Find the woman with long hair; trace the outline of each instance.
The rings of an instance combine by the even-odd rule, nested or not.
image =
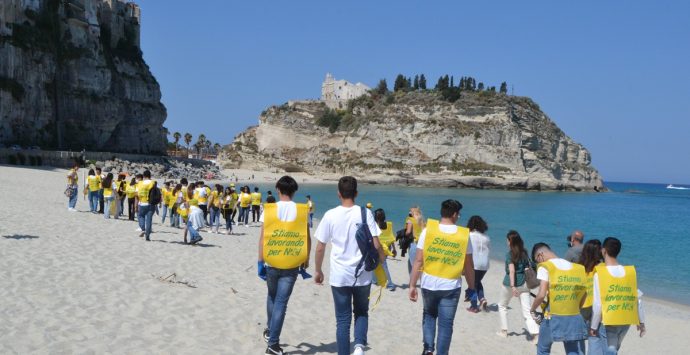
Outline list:
[[[222,213],[225,220],[226,232],[227,236],[228,235],[232,234],[232,220],[234,204],[233,197],[234,190],[230,187],[226,187],[224,193],[222,197]]]
[[[251,199],[249,186],[243,186],[240,191],[241,191],[239,198],[240,209],[238,225],[243,222],[246,227],[248,225],[248,221]]]
[[[386,260],[388,256],[394,257],[397,253],[395,249],[395,235],[394,235],[392,222],[386,221],[385,211],[380,208],[374,211],[374,218],[381,231],[381,235],[378,237],[386,257],[383,262],[382,266],[385,272],[387,279],[387,289],[391,291],[395,290],[396,286],[393,282],[388,268]]]
[[[217,234],[219,233],[221,205],[221,201],[223,197],[223,186],[219,184],[215,184],[215,191],[212,191],[209,201],[210,223],[212,232]]]
[[[475,276],[475,288],[479,302],[479,307],[487,312],[487,301],[484,296],[484,290],[482,280],[489,268],[490,237],[485,234],[488,229],[487,223],[479,216],[476,215],[469,218],[467,227],[470,231],[469,235],[471,242]],[[465,302],[469,302],[470,298],[468,292],[468,288],[465,295]],[[479,308],[473,308],[470,310],[476,312]]]
[[[507,243],[509,250],[506,254],[505,261],[505,275],[503,280],[500,298],[498,305],[501,326],[501,330],[497,334],[502,337],[507,337],[508,331],[508,326],[507,315],[508,305],[512,297],[520,298],[523,317],[532,342],[536,344],[538,337],[539,327],[530,314],[532,299],[529,288],[527,287],[525,279],[525,269],[533,266],[530,260],[522,239],[517,231],[512,230],[507,233]]]
[[[413,240],[409,247],[408,266],[408,272],[412,273],[411,272],[413,263],[415,259],[417,248],[417,242],[422,231],[425,227],[425,223],[424,219],[423,214],[419,206],[414,206],[410,208],[408,215],[405,222],[406,226],[405,236],[413,236]]]
[[[593,295],[593,281],[596,271],[595,267],[603,262],[601,251],[602,245],[598,239],[593,239],[587,241],[584,245],[580,256],[579,263],[585,267],[587,287],[587,295],[581,310],[581,314],[587,326],[589,330],[592,317]],[[605,327],[600,325],[596,336],[588,336],[587,354],[592,355],[602,355],[606,353],[608,346]]]
[[[104,202],[104,219],[110,219],[111,211],[111,206],[114,201],[117,188],[116,183],[113,181],[114,177],[112,173],[108,173],[105,178],[102,182]],[[114,219],[117,219],[118,217],[116,212]]]
[[[128,220],[135,220],[136,210],[136,179],[134,176],[126,187],[125,192],[127,197],[128,209]]]
[[[178,207],[183,200],[182,191],[181,193],[182,188],[182,184],[176,184],[170,194],[169,200],[170,220],[170,227],[179,227],[179,214]]]

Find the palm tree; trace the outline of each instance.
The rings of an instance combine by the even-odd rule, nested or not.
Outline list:
[[[185,133],[184,138],[185,144],[186,142],[187,150],[187,155],[189,152],[189,146],[192,141],[193,136],[189,133]]]
[[[179,132],[174,132],[173,135],[175,146],[175,156],[177,156],[178,148],[178,144],[182,136],[181,135]]]
[[[200,155],[200,151],[202,147],[202,145],[198,140],[197,143],[194,144],[194,148],[196,149],[197,153],[197,159],[198,159]]]
[[[203,149],[204,145],[205,145],[206,139],[205,135],[203,133],[198,136],[197,143],[195,143],[199,145],[198,151],[199,149]]]
[[[210,151],[213,144],[212,143],[210,140],[206,140],[204,144],[206,150],[206,154],[208,155]]]

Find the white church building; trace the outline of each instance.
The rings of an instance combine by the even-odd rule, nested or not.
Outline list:
[[[324,101],[329,108],[342,108],[347,101],[361,96],[367,94],[370,89],[369,87],[359,82],[355,84],[349,82],[345,80],[337,80],[328,72],[322,85],[321,100]]]

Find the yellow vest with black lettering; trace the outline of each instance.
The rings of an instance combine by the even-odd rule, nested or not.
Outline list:
[[[257,192],[255,192],[251,194],[251,205],[254,206],[259,206],[261,203],[261,197],[262,197],[261,193]]]
[[[424,273],[434,276],[447,279],[457,279],[461,276],[464,266],[467,248],[469,241],[469,229],[458,226],[456,232],[452,234],[444,233],[440,229],[438,220],[430,219],[427,222],[425,240],[423,250],[424,259],[423,266]]]
[[[265,262],[272,267],[280,269],[289,269],[296,268],[308,260],[308,206],[305,204],[296,204],[297,212],[297,217],[293,222],[281,221],[278,217],[278,204],[266,204],[263,213],[264,220],[263,227],[264,231],[263,240],[263,257]]]
[[[137,194],[139,201],[140,204],[144,204],[142,203],[148,204],[149,198],[149,193],[152,187],[153,187],[154,181],[149,179],[147,183],[147,181],[142,181],[137,184]]]
[[[552,261],[547,261],[539,264],[539,267],[543,267],[547,269],[549,274],[549,288],[548,292],[549,306],[549,314],[553,315],[566,316],[579,315],[581,302],[586,292],[586,273],[583,265],[573,263],[571,270],[560,270]]]
[[[636,270],[634,266],[625,266],[625,276],[621,277],[615,277],[610,274],[606,265],[601,264],[595,268],[598,276],[600,295],[602,314],[602,321],[604,325],[639,325]]]
[[[100,188],[100,184],[101,180],[99,176],[91,175],[90,174],[87,178],[88,186],[90,192],[98,191]]]
[[[393,229],[392,222],[387,222],[386,221],[387,225],[386,229],[381,229],[381,233],[378,237],[379,241],[383,248],[385,254],[392,257],[393,255],[389,248],[390,245],[395,242],[395,236],[393,233]]]
[[[112,181],[110,186],[103,186],[103,196],[106,197],[111,197],[113,193],[112,185]]]
[[[126,195],[127,197],[132,199],[135,198],[136,194],[136,184],[133,185],[129,183],[126,183],[126,187],[125,189]]]
[[[406,222],[407,223],[411,223],[413,227],[414,242],[417,243],[419,239],[419,237],[421,233],[421,229],[415,217],[407,217]]]

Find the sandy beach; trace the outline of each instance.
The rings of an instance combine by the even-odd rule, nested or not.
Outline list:
[[[6,201],[0,209],[0,354],[54,353],[217,354],[263,354],[265,346],[261,333],[265,325],[265,286],[256,275],[258,226],[238,227],[232,236],[202,233],[204,240],[196,247],[182,245],[182,231],[161,225],[159,216],[155,216],[151,243],[138,238],[136,221],[106,219],[88,212],[88,203],[80,195],[76,212],[67,211],[67,200],[63,194],[66,170],[0,166],[0,190]],[[526,340],[516,299],[509,314],[509,337],[503,340],[494,333],[500,328],[496,302],[503,273],[503,264],[494,260],[484,282],[491,311],[473,314],[459,308],[455,321],[455,330],[451,347],[451,354],[534,354],[536,347]],[[335,317],[330,287],[315,285],[312,280],[299,280],[295,286],[281,338],[284,350],[291,354],[326,354],[335,352]],[[384,290],[381,304],[369,314],[369,354],[418,354],[422,349],[421,333],[422,304],[409,302],[406,289],[399,288],[393,292]],[[690,307],[645,298],[648,334],[640,339],[632,328],[623,344],[622,354],[685,354],[687,345],[686,330],[690,324]],[[388,262],[395,284],[408,283],[406,260],[397,259]],[[255,173],[255,182],[270,182],[271,174]],[[241,182],[251,175],[250,171],[236,171]],[[553,354],[563,354],[562,345],[555,343]],[[328,279],[327,259],[323,268]]]

